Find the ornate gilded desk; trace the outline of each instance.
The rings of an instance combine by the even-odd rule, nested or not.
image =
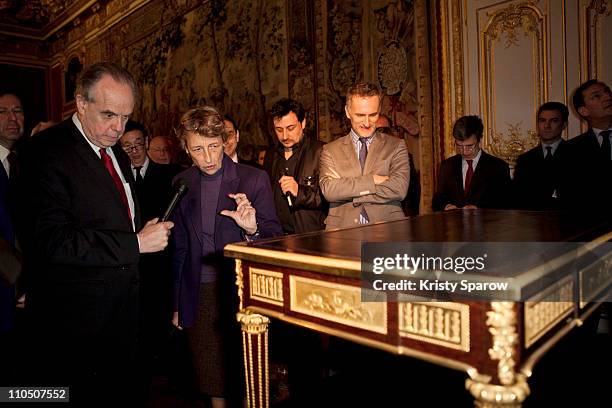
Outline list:
[[[270,317],[400,355],[407,355],[467,373],[466,388],[482,407],[519,407],[530,392],[527,381],[536,362],[559,340],[596,310],[600,304],[593,302],[594,291],[608,290],[612,281],[612,253],[606,251],[596,263],[543,286],[527,302],[474,300],[426,302],[361,302],[361,243],[366,242],[579,242],[581,246],[592,246],[607,249],[612,238],[610,223],[573,214],[491,210],[462,211],[458,210],[354,228],[297,235],[249,243],[232,244],[225,247],[225,254],[236,259],[236,280],[240,302],[238,318],[242,328],[247,400],[250,407],[268,407],[268,347],[267,328]],[[513,279],[528,271],[514,270]],[[566,301],[559,301],[561,292]]]

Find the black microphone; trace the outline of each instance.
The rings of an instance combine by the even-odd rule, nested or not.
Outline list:
[[[176,206],[182,197],[187,191],[189,187],[188,188],[187,182],[183,179],[177,179],[173,186],[174,192],[173,196],[170,202],[163,215],[160,217],[159,222],[163,222],[167,221]]]
[[[288,190],[286,193],[285,191],[285,196],[289,207],[290,209],[294,207],[293,206],[291,194]],[[285,168],[284,171],[284,176],[290,176],[289,173],[289,168]]]

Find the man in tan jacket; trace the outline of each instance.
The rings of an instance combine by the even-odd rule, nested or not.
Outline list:
[[[345,109],[347,117],[351,122],[351,130],[349,134],[334,141],[323,147],[320,169],[320,186],[323,194],[330,204],[329,213],[325,221],[327,229],[357,226],[376,222],[394,220],[405,217],[400,204],[407,192],[409,180],[409,166],[407,149],[403,141],[376,131],[376,123],[380,113],[381,101],[381,93],[377,86],[369,83],[358,83],[348,89]]]

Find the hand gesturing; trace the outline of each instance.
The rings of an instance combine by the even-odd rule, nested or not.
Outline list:
[[[247,234],[251,235],[257,233],[256,209],[252,207],[245,193],[235,193],[228,196],[236,201],[237,207],[235,211],[225,210],[221,211],[220,214],[232,218],[240,228],[244,229]]]

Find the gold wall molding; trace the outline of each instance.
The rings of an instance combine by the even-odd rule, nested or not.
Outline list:
[[[583,13],[585,16],[582,20],[584,23],[584,35],[586,39],[585,50],[586,64],[588,76],[582,79],[585,81],[591,78],[605,79],[606,72],[609,71],[609,66],[604,65],[604,53],[610,53],[609,48],[609,38],[603,37],[603,32],[607,24],[612,24],[606,17],[612,15],[612,0],[592,0],[590,1],[583,1]]]
[[[387,334],[387,306],[386,301],[361,303],[361,296],[362,288],[343,284],[328,282],[297,276],[290,276],[290,310],[310,316],[321,318],[330,321],[382,334]]]
[[[512,124],[510,122],[505,132],[500,132],[492,130],[490,134],[491,142],[488,148],[492,154],[514,165],[518,156],[536,146],[540,142],[535,130],[529,130],[525,132],[522,129],[522,122]]]
[[[270,271],[258,268],[249,267],[249,278],[250,286],[249,288],[250,298],[256,300],[282,306],[284,301],[283,292],[283,273],[279,272]]]
[[[398,302],[398,327],[400,336],[459,350],[466,352],[470,352],[470,332],[469,327],[470,321],[469,306],[464,304],[449,302]]]
[[[453,44],[452,54],[453,62],[454,91],[455,99],[455,119],[464,115],[465,108],[464,93],[464,67],[462,37],[463,37],[462,28],[462,22],[463,24],[460,2],[455,1],[451,1],[452,40]]]
[[[538,22],[533,19],[533,13],[535,1],[532,0],[516,4],[511,4],[507,7],[499,11],[487,13],[492,20],[486,32],[490,36],[492,40],[501,41],[501,34],[506,33],[506,41],[505,48],[509,48],[513,46],[518,46],[518,39],[521,29],[526,37],[528,34],[541,35],[538,25]]]
[[[538,340],[558,323],[573,312],[574,304],[574,283],[573,276],[569,276],[553,285],[546,291],[539,296],[537,300],[526,301],[524,307],[524,342],[525,348],[528,348]]]
[[[432,81],[432,73],[435,72],[430,62],[430,49],[429,42],[431,33],[429,29],[435,30],[435,25],[428,24],[430,16],[426,0],[415,0],[414,5],[414,21],[416,65],[418,108],[418,120],[420,128],[420,160],[421,166],[420,173],[421,193],[419,210],[421,214],[431,213],[431,202],[433,197],[435,185],[435,175],[440,162],[440,156],[438,148],[441,135],[439,131],[439,121],[433,121],[434,113],[438,111],[434,108],[438,103],[438,98],[434,99],[436,92],[433,87],[437,87],[437,81]]]
[[[480,76],[481,114],[485,129],[484,147],[511,164],[515,164],[517,156],[526,151],[533,142],[535,132],[530,129],[523,131],[515,118],[522,117],[529,119],[533,118],[535,110],[548,98],[548,25],[547,18],[536,5],[536,1],[531,0],[518,3],[512,3],[505,7],[485,13],[487,20],[480,34]],[[528,76],[525,86],[517,88],[517,84],[507,83],[507,78],[511,78],[518,68],[497,62],[515,55],[525,54],[525,47],[529,47],[531,59],[521,65]],[[522,96],[526,103],[521,105],[519,109],[505,98],[506,92],[512,92],[513,97]],[[501,133],[499,122],[509,123],[507,135]],[[530,41],[526,44],[520,42],[521,34]]]

